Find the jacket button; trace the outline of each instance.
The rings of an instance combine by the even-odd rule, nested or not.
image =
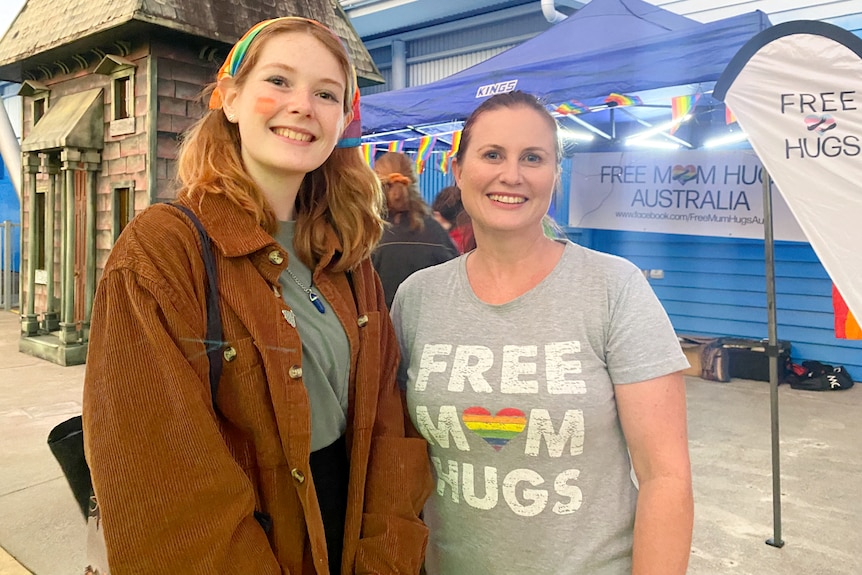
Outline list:
[[[277,250],[273,250],[268,254],[268,258],[270,262],[276,265],[279,265],[283,263],[284,259],[281,253]]]
[[[223,355],[225,361],[230,362],[236,358],[237,354],[236,349],[232,347],[228,347],[224,350]]]
[[[294,365],[289,368],[288,374],[290,378],[294,379],[298,379],[302,377],[302,369],[299,365]]]
[[[291,475],[296,482],[300,484],[304,483],[305,479],[303,472],[296,468],[291,469]]]
[[[364,327],[368,322],[368,316],[363,314],[364,315],[359,316],[357,320],[357,323],[359,327]]]

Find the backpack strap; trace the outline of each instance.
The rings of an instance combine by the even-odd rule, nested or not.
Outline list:
[[[209,360],[209,380],[213,407],[216,413],[219,413],[216,401],[217,393],[223,365],[223,357],[221,351],[223,341],[222,325],[220,312],[216,266],[210,238],[197,216],[190,209],[178,204],[170,203],[181,211],[191,220],[198,232],[202,248],[202,257],[207,276],[206,293],[206,307],[207,323],[205,339],[206,352]]]

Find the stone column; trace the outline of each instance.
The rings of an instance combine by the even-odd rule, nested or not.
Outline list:
[[[82,341],[88,341],[90,324],[96,285],[96,237],[97,233],[96,224],[96,188],[97,174],[101,161],[101,157],[98,151],[88,150],[84,155],[85,168],[87,173],[86,186],[86,264],[85,315],[82,330]]]
[[[22,316],[21,325],[22,336],[32,336],[38,334],[38,323],[35,311],[35,278],[36,274],[35,263],[37,257],[36,242],[36,193],[37,184],[36,175],[39,170],[39,156],[32,153],[25,153],[23,169],[27,176],[29,199],[28,197],[29,214],[27,235],[28,241],[27,288],[26,311]]]
[[[48,174],[49,180],[49,187],[46,195],[45,228],[46,294],[47,301],[44,316],[44,327],[46,331],[50,332],[59,330],[59,315],[57,311],[55,276],[56,253],[55,244],[55,222],[56,194],[58,187],[59,162],[55,155],[47,153],[41,155],[43,172]]]
[[[74,149],[62,149],[60,159],[65,181],[65,187],[64,194],[65,198],[63,215],[65,224],[62,254],[63,285],[61,317],[59,338],[65,344],[76,343],[80,340],[74,314],[75,308],[75,198],[74,171],[78,169],[81,158],[80,150]]]

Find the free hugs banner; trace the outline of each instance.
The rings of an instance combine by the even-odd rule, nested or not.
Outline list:
[[[753,151],[684,150],[669,152],[665,150],[575,154],[572,159],[569,225],[573,227],[728,237],[763,238],[763,210],[762,165]],[[773,194],[773,205],[775,238],[780,240],[807,241],[787,205],[778,194]]]
[[[856,318],[862,317],[862,160],[862,39],[834,25],[812,21],[786,22],[761,32],[740,49],[716,84],[713,95],[727,104],[736,116],[758,156],[768,170],[815,252]]]

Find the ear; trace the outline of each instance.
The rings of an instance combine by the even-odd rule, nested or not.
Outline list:
[[[452,172],[457,186],[461,189],[461,181],[462,171],[459,163],[457,157],[452,158]]]
[[[236,117],[236,112],[235,108],[236,104],[236,100],[239,94],[239,90],[234,79],[228,76],[218,81],[218,90],[220,91],[222,100],[222,108],[224,113],[228,118],[232,117]]]

